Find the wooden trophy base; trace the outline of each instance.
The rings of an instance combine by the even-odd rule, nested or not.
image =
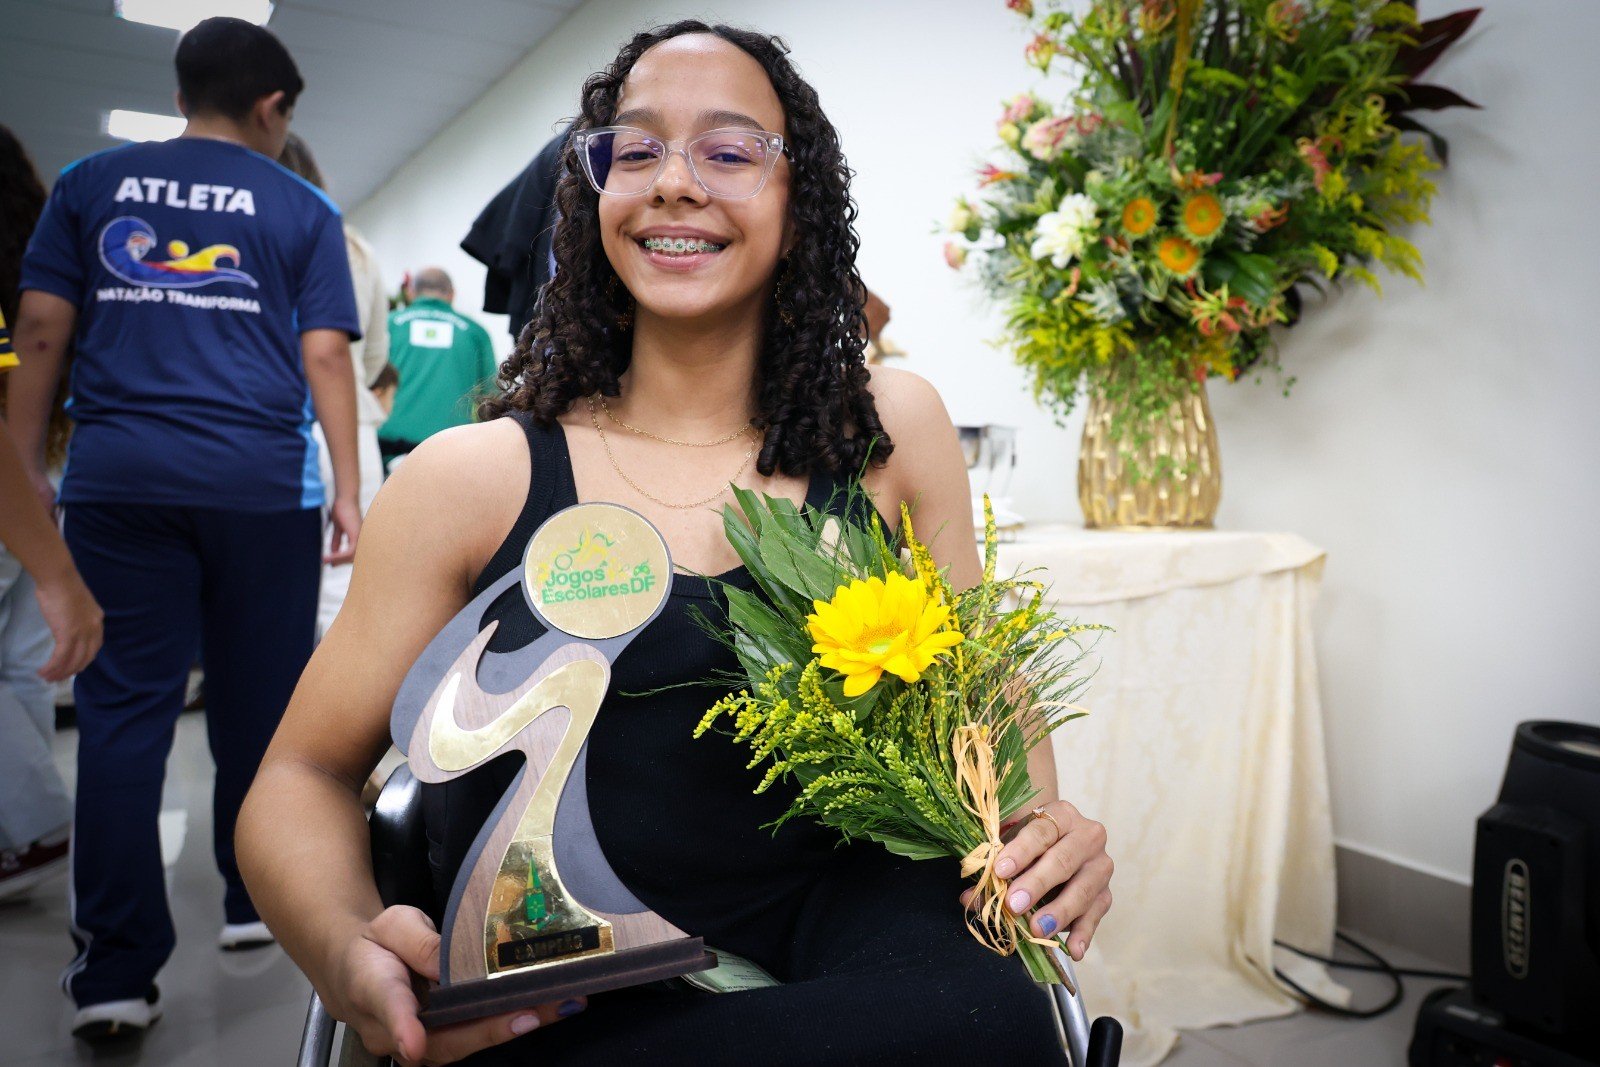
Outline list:
[[[522,972],[446,986],[430,986],[419,1018],[425,1027],[434,1028],[587,994],[638,985],[717,967],[717,956],[704,948],[703,938],[678,938],[648,946],[587,957]]]

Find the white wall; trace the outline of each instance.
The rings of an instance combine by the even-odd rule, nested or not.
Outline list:
[[[1391,278],[1382,301],[1364,291],[1339,294],[1284,337],[1284,364],[1300,380],[1288,400],[1270,382],[1213,388],[1227,482],[1219,525],[1296,530],[1330,550],[1318,631],[1338,839],[1344,844],[1464,881],[1469,873],[1473,818],[1492,802],[1516,720],[1533,717],[1596,719],[1600,688],[1599,555],[1590,547],[1600,526],[1600,358],[1587,326],[1596,298],[1594,177],[1600,174],[1600,125],[1588,104],[1600,89],[1588,44],[1600,36],[1600,7],[1549,0],[1492,0],[1473,37],[1438,67],[1437,80],[1486,105],[1484,113],[1447,112],[1436,123],[1451,138],[1454,166],[1440,177],[1434,226],[1414,234],[1427,260],[1427,288]],[[455,274],[463,308],[477,306],[483,272],[456,248],[475,214],[576,108],[580,83],[637,27],[686,15],[737,22],[784,35],[838,128],[857,177],[862,276],[893,308],[888,334],[912,354],[909,365],[939,386],[957,422],[1009,422],[1022,428],[1016,502],[1032,520],[1074,519],[1077,421],[1060,430],[1030,405],[1019,373],[989,343],[999,324],[942,263],[937,226],[990,142],[998,101],[1034,82],[1020,61],[1021,24],[998,3],[746,0],[691,6],[636,0],[591,0],[352,214],[393,272],[437,262]],[[1423,0],[1425,17],[1458,6]],[[503,319],[483,318],[508,347]]]

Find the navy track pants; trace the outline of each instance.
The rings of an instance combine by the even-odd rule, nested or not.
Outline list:
[[[71,933],[79,953],[63,974],[63,985],[79,1006],[143,996],[174,948],[175,934],[166,894],[158,831],[163,781],[190,667],[198,655],[203,666],[208,739],[216,770],[213,798],[213,850],[225,884],[223,911],[226,922],[254,922],[258,918],[237,870],[232,839],[239,808],[313,647],[320,571],[321,512],[318,508],[278,512],[246,512],[181,506],[109,503],[68,505],[63,528],[73,559],[106,615],[104,647],[75,682],[79,744],[71,875]]]

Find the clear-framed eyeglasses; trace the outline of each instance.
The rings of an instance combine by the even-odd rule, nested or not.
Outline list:
[[[708,195],[724,199],[748,199],[760,193],[781,154],[793,158],[780,135],[759,129],[731,128],[712,130],[681,142],[668,142],[633,127],[615,126],[585,130],[575,134],[575,146],[585,174],[598,193],[610,196],[637,196],[652,188],[672,154],[682,153],[695,180]]]

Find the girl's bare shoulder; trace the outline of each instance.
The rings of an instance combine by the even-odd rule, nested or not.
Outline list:
[[[904,369],[873,366],[870,385],[881,424],[895,447],[883,467],[871,470],[865,480],[869,488],[890,498],[891,506],[898,510],[899,501],[912,502],[929,483],[964,472],[964,463],[950,470],[952,458],[958,454],[954,426],[938,390],[922,376]]]

